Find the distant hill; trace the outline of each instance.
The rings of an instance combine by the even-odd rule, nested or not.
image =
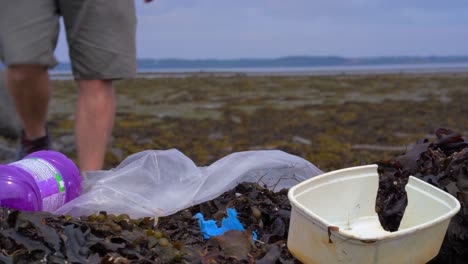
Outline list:
[[[331,66],[358,66],[404,64],[426,64],[449,63],[468,63],[468,56],[428,56],[424,57],[410,56],[365,57],[357,58],[350,58],[335,56],[289,56],[285,57],[266,59],[255,59],[251,58],[239,59],[150,59],[138,59],[138,70],[145,70],[170,69],[205,69],[210,68],[214,69],[233,68],[264,68],[287,67],[308,67]],[[72,68],[69,63],[61,63],[54,69],[61,71],[68,71]]]

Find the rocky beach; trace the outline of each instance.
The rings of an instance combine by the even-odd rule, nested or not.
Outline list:
[[[410,151],[422,139],[437,143],[436,129],[446,128],[466,136],[468,131],[467,113],[468,73],[428,74],[383,74],[316,76],[248,76],[241,74],[230,76],[202,75],[192,74],[179,78],[138,79],[118,82],[116,86],[118,101],[117,117],[112,140],[106,158],[106,170],[115,167],[127,156],[144,150],[176,148],[192,159],[199,166],[205,166],[231,153],[248,150],[278,149],[308,160],[325,172],[342,168],[373,163],[380,160],[389,160]],[[160,220],[155,228],[151,219],[128,219],[125,215],[109,217],[106,213],[74,219],[64,216],[39,215],[2,209],[0,231],[0,244],[10,246],[0,256],[0,262],[16,261],[23,264],[38,261],[53,254],[52,263],[64,263],[65,258],[73,262],[106,263],[160,263],[183,262],[207,263],[211,261],[235,263],[297,263],[285,246],[290,208],[285,191],[275,194],[254,185],[242,185],[214,200]],[[50,108],[49,125],[54,149],[76,160],[73,132],[73,113],[77,87],[70,80],[55,80]],[[202,211],[206,217],[221,220],[227,207],[235,207],[240,213],[240,218],[248,231],[257,231],[260,240],[252,244],[244,242],[252,239],[249,232],[231,233],[217,239],[203,240],[193,215]],[[5,132],[0,139],[0,159],[4,164],[14,159],[16,140]],[[76,249],[78,254],[67,252],[68,247]],[[63,237],[76,237],[69,241]],[[32,235],[39,230],[39,236]]]

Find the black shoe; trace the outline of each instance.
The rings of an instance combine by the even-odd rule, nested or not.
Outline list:
[[[46,130],[47,135],[33,140],[26,139],[26,135],[25,133],[22,129],[21,133],[20,142],[20,146],[17,155],[16,160],[20,160],[24,158],[26,156],[34,152],[42,150],[49,150],[50,148],[50,139],[47,131]]]

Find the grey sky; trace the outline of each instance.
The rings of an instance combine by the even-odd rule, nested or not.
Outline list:
[[[332,0],[158,0],[150,4],[143,4],[143,0],[137,0],[138,34],[137,40],[138,58],[212,58],[275,57],[291,55],[336,55],[349,57],[366,56],[419,55],[468,55],[468,0],[462,0]],[[59,60],[68,61],[66,43],[62,33],[57,50]]]

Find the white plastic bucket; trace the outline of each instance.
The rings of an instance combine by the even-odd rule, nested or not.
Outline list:
[[[460,203],[451,195],[423,181],[411,176],[406,187],[408,198],[408,204],[399,229],[395,232],[388,232],[382,229],[375,211],[375,202],[378,186],[377,165],[368,165],[334,171],[314,177],[299,184],[290,189],[288,196],[292,206],[292,210],[288,241],[288,248],[295,257],[305,263],[425,263],[437,255],[448,227],[450,220],[460,209]]]

